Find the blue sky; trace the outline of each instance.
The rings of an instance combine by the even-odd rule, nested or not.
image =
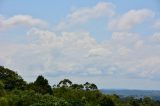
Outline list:
[[[68,78],[76,82],[81,83],[88,81],[95,83],[101,88],[110,88],[119,89],[123,88],[130,89],[160,89],[160,44],[160,15],[159,0],[116,0],[49,0],[45,1],[41,0],[26,0],[28,1],[16,0],[12,1],[6,0],[0,0],[0,7],[0,65],[16,70],[19,73],[28,81],[33,81],[37,75],[42,74],[48,79],[51,84],[57,83],[60,79]]]

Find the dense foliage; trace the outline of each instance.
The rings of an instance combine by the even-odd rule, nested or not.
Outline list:
[[[160,106],[160,101],[155,101],[148,97],[140,98],[129,97],[121,98],[117,95],[107,95],[100,92],[95,84],[87,82],[84,84],[73,84],[69,79],[65,79],[61,81],[56,85],[52,87],[49,85],[48,80],[43,77],[42,75],[38,76],[36,80],[34,82],[30,83],[26,83],[20,75],[19,75],[15,72],[9,69],[0,66],[0,106]]]

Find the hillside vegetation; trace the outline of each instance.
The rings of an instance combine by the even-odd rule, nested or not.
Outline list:
[[[14,71],[11,70],[0,66],[0,106],[160,106],[160,101],[155,101],[148,97],[141,98],[137,99],[133,97],[130,97],[120,98],[117,94],[111,95],[104,94],[100,92],[95,84],[87,82],[84,84],[76,84],[72,83],[69,79],[65,79],[54,85],[53,86],[49,85],[48,80],[46,79],[41,75],[39,75],[35,81],[30,83],[27,83],[27,82],[23,80],[23,78]]]

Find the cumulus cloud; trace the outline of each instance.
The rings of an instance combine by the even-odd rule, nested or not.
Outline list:
[[[124,14],[118,18],[110,21],[108,24],[108,28],[111,30],[128,30],[135,26],[136,25],[142,23],[142,22],[150,17],[153,17],[154,16],[154,12],[150,10],[146,9],[141,9],[139,10],[131,10]]]
[[[10,68],[17,70],[26,78],[32,75],[43,74],[60,75],[64,74],[73,75],[71,74],[84,76],[89,75],[98,75],[131,77],[140,78],[146,78],[153,79],[158,78],[158,75],[160,75],[158,64],[159,64],[159,57],[160,51],[158,51],[160,48],[157,43],[151,43],[155,41],[142,38],[140,35],[134,33],[128,32],[113,32],[112,37],[104,42],[100,42],[98,43],[95,39],[91,37],[90,33],[86,32],[63,32],[59,35],[58,35],[51,31],[45,30],[35,29],[31,29],[27,34],[31,41],[30,44],[16,46],[15,44],[14,51],[11,49],[0,49],[3,50],[0,54],[1,56],[5,54],[5,57],[0,57],[1,61],[3,59],[2,63]],[[10,45],[6,45],[5,48],[14,48]]]
[[[158,32],[154,33],[151,37],[151,39],[153,39],[155,41],[160,41],[160,32]]]
[[[68,16],[69,19],[77,23],[81,23],[81,22],[83,23],[89,20],[90,19],[99,18],[97,17],[106,16],[113,16],[114,14],[114,10],[113,12],[114,5],[110,3],[105,2],[101,2],[99,3],[95,6],[90,8],[84,8],[74,11],[70,14]]]
[[[107,55],[111,54],[111,50],[110,52],[109,47],[108,49],[100,46],[101,47],[94,47],[93,49],[89,50],[88,55],[89,57],[92,56],[90,57],[94,56],[92,57],[100,56]]]
[[[78,71],[83,70],[83,64],[81,64],[85,59],[88,49],[92,48],[96,43],[94,39],[90,37],[89,33],[83,32],[74,33],[72,32],[63,32],[60,36],[56,35],[56,37],[53,32],[47,31],[43,31],[36,29],[32,29],[32,30],[28,32],[28,37],[33,39],[30,44],[23,47],[23,46],[18,48],[16,52],[14,52],[12,56],[8,56],[12,58],[10,63],[9,61],[8,66],[17,67],[19,71],[20,70],[26,70],[25,72],[29,74],[30,73],[36,73],[43,72],[42,69],[46,72],[52,72],[52,71],[56,73],[61,72],[69,72],[74,73]],[[36,35],[38,34],[39,36]],[[18,54],[20,55],[15,55]]]
[[[137,75],[141,77],[146,77],[146,76],[153,79],[156,78],[158,78],[159,73],[160,74],[159,70],[160,66],[159,67],[160,61],[160,57],[156,55],[157,56],[153,56],[146,58],[142,61],[140,62],[142,63],[140,63],[135,66],[137,70],[139,69],[143,69],[146,70],[141,72]]]
[[[0,16],[0,30],[4,30],[12,27],[21,26],[33,26],[42,27],[46,27],[47,25],[47,23],[39,19],[35,18],[31,17],[33,16],[27,15],[16,15],[9,18],[5,18],[7,17]]]
[[[160,20],[156,20],[158,21],[155,21],[154,25],[153,25],[156,29],[160,29]]]
[[[57,29],[64,29],[68,27],[72,27],[70,26],[77,24],[81,24],[93,19],[96,19],[102,17],[110,17],[114,15],[115,14],[114,12],[114,8],[115,6],[111,3],[105,2],[101,2],[96,5],[92,7],[82,8],[76,10],[72,12],[66,17],[66,21],[63,21],[58,24]]]
[[[113,32],[112,35],[112,39],[115,40],[121,41],[122,40],[123,41],[127,39],[129,40],[131,37],[131,41],[132,40],[138,39],[137,38],[138,35],[135,33],[127,32]]]

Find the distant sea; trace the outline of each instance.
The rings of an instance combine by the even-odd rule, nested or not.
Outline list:
[[[124,97],[131,96],[137,98],[142,98],[146,96],[147,96],[153,99],[154,100],[160,100],[160,90],[132,90],[122,89],[118,90],[114,89],[101,89],[101,92],[107,94],[116,94],[120,96],[120,97]]]

